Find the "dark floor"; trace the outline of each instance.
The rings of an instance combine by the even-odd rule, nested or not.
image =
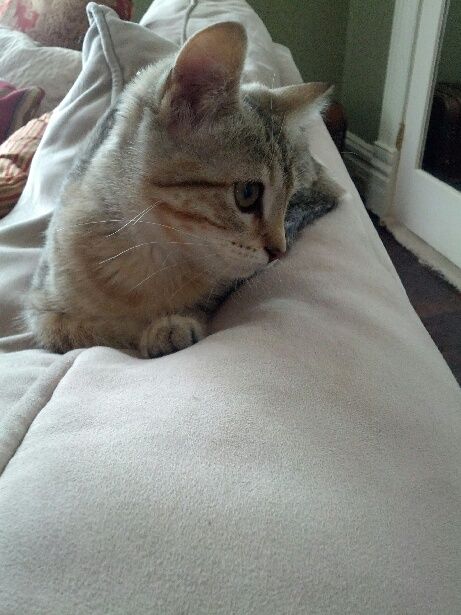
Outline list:
[[[377,218],[371,214],[372,220],[384,244],[405,288],[410,301],[460,384],[461,384],[461,294],[453,287],[431,270],[423,266],[413,254],[400,245],[388,231],[380,225]]]

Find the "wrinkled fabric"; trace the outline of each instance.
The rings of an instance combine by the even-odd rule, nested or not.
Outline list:
[[[242,287],[226,301],[214,318],[211,335],[191,348],[159,359],[142,360],[111,348],[79,349],[60,357],[37,349],[15,320],[39,254],[43,233],[55,202],[60,179],[82,147],[98,115],[110,104],[111,96],[140,65],[156,58],[179,42],[181,26],[169,43],[161,24],[173,24],[190,3],[156,1],[147,14],[153,33],[134,24],[120,23],[110,11],[90,5],[91,27],[84,45],[82,74],[50,123],[21,202],[0,224],[0,349],[0,451],[3,470],[0,481],[0,614],[7,615],[234,613],[245,614],[278,613],[334,615],[458,613],[461,602],[461,396],[455,380],[414,311],[323,124],[312,125],[312,150],[346,191],[336,209],[304,230],[287,257]],[[270,39],[243,1],[199,2],[190,16],[190,29],[195,10],[241,10],[257,49]],[[285,48],[264,45],[264,63],[271,72],[295,80],[299,74]]]

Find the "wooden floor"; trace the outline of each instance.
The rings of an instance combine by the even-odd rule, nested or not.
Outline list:
[[[411,303],[460,384],[461,384],[461,294],[449,284],[431,270],[421,265],[415,256],[398,243],[386,229],[380,226],[376,217],[372,215],[372,220],[401,279]]]

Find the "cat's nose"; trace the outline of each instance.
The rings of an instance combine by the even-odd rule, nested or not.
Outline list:
[[[285,253],[276,248],[270,247],[265,247],[265,249],[269,257],[269,263],[281,258],[284,254]]]
[[[264,239],[265,249],[269,257],[269,262],[279,259],[283,256],[286,251],[286,240],[284,230],[278,229],[266,233]]]

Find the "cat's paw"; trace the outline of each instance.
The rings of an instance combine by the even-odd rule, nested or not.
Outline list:
[[[91,331],[87,323],[81,319],[59,312],[37,310],[33,312],[29,311],[29,315],[28,322],[37,343],[41,347],[52,352],[64,354],[72,349],[90,347],[96,344],[96,340],[95,336]]]
[[[153,323],[146,328],[142,334],[139,346],[142,356],[146,358],[153,358],[172,353],[190,346],[197,342],[205,337],[205,326],[192,316],[171,315],[163,317]]]

